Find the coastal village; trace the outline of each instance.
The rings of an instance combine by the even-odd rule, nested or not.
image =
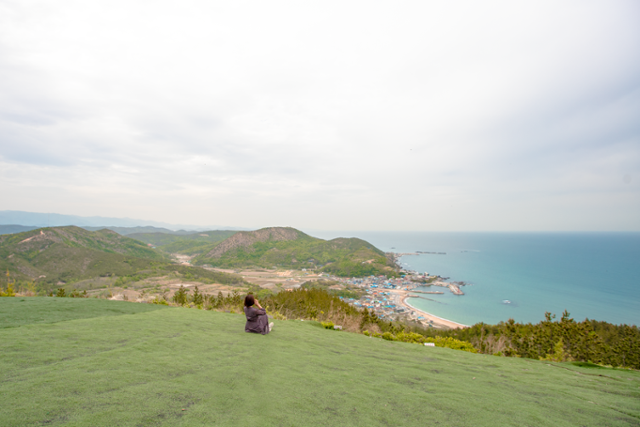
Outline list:
[[[318,272],[313,269],[289,270],[269,270],[263,269],[239,271],[211,268],[218,271],[241,274],[244,279],[266,289],[273,289],[292,290],[300,287],[309,282],[322,281],[328,281],[334,283],[327,289],[337,291],[352,290],[362,295],[358,298],[340,297],[346,302],[359,308],[366,308],[385,320],[394,321],[399,320],[419,323],[426,327],[441,328],[457,328],[466,326],[449,320],[441,318],[413,307],[409,302],[410,298],[430,299],[430,295],[435,296],[450,292],[455,295],[461,296],[465,293],[460,289],[467,284],[463,282],[450,282],[445,278],[435,275],[423,274],[410,270],[401,268],[401,277],[395,278],[388,278],[384,276],[370,276],[362,278],[346,278]],[[401,256],[417,255],[420,253],[392,253],[398,266]],[[178,260],[185,265],[189,265],[190,257]],[[205,285],[204,290],[208,290]]]
[[[456,295],[465,295],[459,287],[465,284],[446,282],[442,277],[405,271],[401,278],[387,278],[383,276],[372,276],[364,278],[348,278],[330,277],[330,280],[338,282],[349,288],[360,288],[366,293],[360,298],[342,298],[348,303],[360,308],[366,308],[385,320],[407,320],[420,323],[428,327],[459,327],[459,324],[442,319],[419,310],[409,304],[407,300],[411,298],[422,298],[429,299],[428,295],[444,294],[444,290],[432,290],[433,287],[446,289]]]
[[[435,275],[422,274],[406,270],[401,271],[401,277],[395,278],[389,278],[385,276],[374,276],[345,278],[304,269],[300,271],[289,270],[281,271],[268,271],[264,270],[239,272],[243,278],[266,289],[274,289],[279,287],[284,291],[296,289],[305,286],[305,283],[324,282],[330,284],[327,290],[336,292],[345,291],[361,295],[357,297],[340,297],[343,301],[362,309],[366,308],[384,320],[417,322],[426,327],[441,328],[457,328],[466,326],[428,313],[414,307],[409,303],[409,299],[414,298],[430,299],[430,296],[443,295],[446,291],[459,296],[465,295],[461,288],[467,284],[460,282],[448,282],[446,278]]]

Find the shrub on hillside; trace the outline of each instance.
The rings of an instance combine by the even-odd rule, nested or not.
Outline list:
[[[392,333],[388,332],[385,332],[381,334],[380,338],[390,341],[396,341],[395,337]]]
[[[12,282],[7,283],[7,287],[6,291],[3,291],[1,285],[0,288],[0,297],[15,297],[15,293],[14,286]]]
[[[426,342],[430,342],[435,344],[435,346],[465,351],[473,353],[478,353],[478,351],[471,343],[462,341],[454,338],[448,337],[437,337],[433,338],[427,338]]]
[[[443,347],[452,349],[465,351],[473,353],[477,353],[477,349],[470,343],[462,341],[449,337],[443,337],[427,338],[417,333],[402,331],[395,334],[388,332],[380,333],[366,330],[362,332],[364,335],[376,338],[381,338],[390,341],[397,341],[420,344],[427,343],[433,343],[438,347]]]
[[[68,297],[75,298],[84,298],[88,297],[87,295],[87,291],[85,290],[81,293],[76,289],[74,289],[69,295],[68,293]]]
[[[414,332],[408,332],[402,331],[397,334],[396,335],[396,340],[404,342],[413,343],[423,344],[423,343],[427,342],[427,340],[424,336]]]
[[[564,346],[563,339],[561,338],[556,344],[552,353],[548,354],[544,357],[540,357],[540,360],[546,361],[561,362],[572,360],[569,354],[564,350]]]
[[[152,304],[163,305],[169,305],[167,301],[164,299],[157,296],[151,301]]]
[[[321,325],[326,329],[334,329],[334,323],[330,321],[326,321],[328,322],[321,322]]]

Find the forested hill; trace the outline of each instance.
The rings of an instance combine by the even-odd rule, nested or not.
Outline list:
[[[222,241],[234,235],[238,231],[228,230],[213,230],[209,231],[194,232],[187,234],[169,234],[164,232],[140,233],[129,234],[128,236],[148,244],[152,244],[166,253],[178,253],[190,255],[200,253],[211,250],[211,245]]]
[[[113,231],[119,234],[124,236],[128,236],[133,234],[144,233],[159,233],[166,234],[185,235],[195,233],[195,231],[189,231],[183,230],[175,231],[168,229],[159,227],[147,226],[126,227],[104,226],[97,227],[89,226],[83,226],[83,228],[90,231],[97,231],[101,230],[106,229]]]
[[[30,259],[46,250],[54,250],[63,247],[67,248],[90,249],[110,253],[117,253],[122,255],[153,259],[165,259],[164,255],[150,248],[145,244],[137,240],[122,236],[113,231],[105,229],[97,231],[89,231],[79,227],[71,226],[61,227],[43,228],[20,233],[0,236],[0,247],[2,251],[9,251],[19,256],[25,256]]]
[[[146,244],[137,240],[122,236],[110,230],[90,231],[74,226],[44,228],[16,234],[0,235],[0,269],[10,277],[0,277],[0,285],[5,285],[10,281],[35,283],[36,290],[53,290],[65,284],[98,277],[109,277],[113,280],[119,277],[143,274],[161,276],[169,272],[183,268],[173,264],[165,253],[151,248]],[[223,277],[223,273],[211,272],[198,268],[193,270],[192,275],[205,277],[222,282],[243,282],[240,277]]]
[[[388,259],[383,252],[367,242],[356,238],[339,238],[328,241],[310,236],[298,230],[288,227],[270,227],[258,230],[238,232],[221,242],[203,250],[202,254],[194,259],[194,263],[226,268],[251,267],[270,268],[274,267],[299,269],[303,268],[316,269],[341,276],[360,276],[384,274],[390,276],[397,274],[394,262]]]
[[[110,230],[91,232],[75,226],[44,228],[21,233],[0,236],[0,267],[4,271],[8,270],[14,279],[46,281],[50,283],[65,282],[70,279],[84,278],[108,274],[122,273],[135,269],[136,265],[141,268],[153,261],[167,261],[166,255],[152,249],[142,242],[122,236]]]

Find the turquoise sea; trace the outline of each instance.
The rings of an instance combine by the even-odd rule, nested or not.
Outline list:
[[[384,251],[403,252],[445,252],[445,255],[427,254],[401,257],[402,265],[408,269],[448,277],[450,281],[463,281],[470,284],[462,288],[466,295],[456,296],[447,291],[442,295],[429,295],[430,300],[414,298],[410,302],[415,307],[444,318],[469,325],[480,322],[495,323],[513,318],[517,321],[536,323],[544,319],[544,313],[548,311],[556,314],[558,319],[566,308],[575,320],[594,319],[619,324],[640,324],[640,233],[524,233],[410,232],[316,232],[311,234],[320,238],[357,237],[368,241]]]

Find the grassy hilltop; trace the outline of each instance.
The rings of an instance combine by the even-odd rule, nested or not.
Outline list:
[[[3,426],[69,425],[84,426],[208,426],[215,425],[308,426],[329,425],[352,426],[501,426],[632,426],[640,424],[640,374],[634,371],[581,367],[570,364],[497,357],[368,338],[361,335],[323,329],[313,322],[277,321],[274,332],[266,336],[243,333],[244,315],[102,300],[55,298],[1,298],[0,359],[0,419]]]

